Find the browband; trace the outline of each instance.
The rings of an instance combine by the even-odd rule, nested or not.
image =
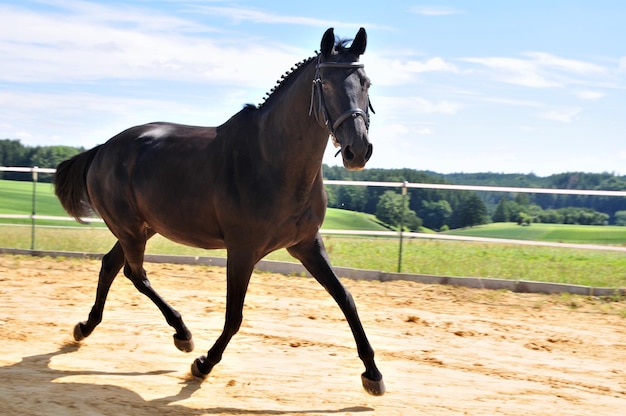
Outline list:
[[[359,62],[321,62],[317,64],[316,69],[325,68],[364,68],[364,64]]]

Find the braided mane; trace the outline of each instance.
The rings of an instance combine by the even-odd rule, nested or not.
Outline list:
[[[269,102],[284,85],[288,84],[291,79],[294,78],[294,74],[296,74],[305,66],[313,60],[317,58],[317,50],[316,55],[303,60],[297,63],[291,67],[290,71],[285,72],[277,82],[275,86],[268,92],[266,94],[261,103],[257,106],[259,109]]]
[[[294,75],[298,73],[300,69],[313,60],[319,58],[319,53],[315,50],[315,56],[302,60],[291,67],[290,71],[285,72],[277,82],[275,86],[268,92],[266,94],[262,102],[256,107],[260,109],[269,102],[284,85],[288,84]],[[349,39],[338,39],[335,44],[334,49],[334,54],[340,54],[347,50],[347,45],[353,40]]]

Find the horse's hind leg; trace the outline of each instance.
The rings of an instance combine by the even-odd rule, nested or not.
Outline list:
[[[131,280],[134,285],[139,292],[147,296],[157,306],[164,316],[167,323],[175,329],[174,342],[178,349],[185,352],[193,351],[194,345],[191,333],[184,323],[180,314],[175,310],[162,298],[158,294],[152,287],[147,277],[143,264],[145,245],[146,240],[151,237],[155,233],[150,231],[146,238],[141,242],[131,245],[124,243],[124,250],[126,258],[126,263],[124,267],[124,273],[127,278]]]
[[[351,295],[339,280],[332,269],[319,232],[313,241],[302,243],[288,249],[289,253],[298,259],[313,276],[328,292],[335,300],[341,309],[351,329],[356,342],[359,357],[365,366],[365,371],[362,375],[362,383],[365,390],[372,395],[384,395],[385,389],[383,378],[374,361],[374,351],[367,338],[358,315],[355,303]]]
[[[103,311],[107,296],[112,283],[124,263],[124,253],[118,241],[111,250],[103,257],[99,277],[95,302],[88,317],[88,320],[77,324],[74,329],[74,340],[80,341],[91,334],[95,328],[102,320]]]

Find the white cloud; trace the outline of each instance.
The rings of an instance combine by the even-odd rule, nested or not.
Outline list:
[[[409,59],[403,59],[391,58],[386,55],[379,55],[374,51],[366,56],[362,61],[366,62],[366,69],[375,86],[385,86],[414,85],[416,78],[419,74],[429,73],[433,74],[440,73],[457,73],[461,71],[454,65],[440,57],[436,57],[421,61]]]
[[[486,97],[481,100],[493,103],[519,107],[543,108],[543,104],[537,101],[526,100],[518,99],[507,98],[495,97]]]
[[[493,71],[493,76],[499,81],[528,87],[539,88],[556,87],[562,84],[546,79],[543,75],[539,73],[539,69],[536,64],[530,61],[515,58],[493,57],[487,58],[462,58],[462,61],[479,64]]]
[[[409,136],[412,134],[425,135],[429,135],[433,134],[432,128],[423,125],[413,126],[407,126],[406,124],[398,123],[394,123],[387,125],[383,128],[376,129],[374,133],[376,136],[385,137]]]
[[[291,47],[267,46],[252,42],[239,42],[235,45],[214,35],[210,37],[197,34],[211,29],[194,23],[157,14],[141,13],[126,9],[71,2],[78,5],[75,14],[38,13],[0,5],[0,54],[2,61],[0,80],[11,82],[65,82],[110,79],[163,79],[190,82],[200,81],[254,86],[265,83],[269,88],[276,76],[304,56],[297,55]],[[244,54],[250,65],[236,65]]]
[[[398,97],[391,100],[390,101],[387,106],[389,110],[402,114],[413,114],[417,113],[428,114],[446,114],[453,115],[457,113],[463,106],[459,103],[452,102],[446,99],[435,102],[421,97]]]
[[[435,132],[430,128],[428,127],[418,127],[415,132],[419,135],[431,135]]]
[[[228,18],[237,23],[248,22],[267,24],[282,24],[319,27],[357,28],[363,26],[370,28],[387,28],[373,23],[353,23],[342,21],[327,19],[321,19],[298,15],[292,15],[273,13],[258,9],[244,7],[224,6],[207,6],[197,5],[190,9],[197,13]]]
[[[461,61],[477,64],[486,68],[487,73],[497,81],[528,87],[536,88],[563,87],[567,85],[589,83],[593,76],[604,76],[608,71],[603,67],[593,63],[577,60],[563,58],[541,52],[529,52],[522,55],[528,58],[492,57],[478,57],[462,58]]]
[[[112,3],[76,0],[39,0],[51,4],[62,9],[65,14],[87,21],[106,22],[121,27],[133,28],[140,31],[157,32],[182,32],[189,33],[218,32],[219,30],[204,23],[198,23],[188,19],[177,17],[170,13],[157,12],[155,8],[149,7],[133,6],[131,2]]]
[[[425,16],[443,16],[461,14],[464,12],[458,9],[449,7],[429,6],[416,6],[409,9],[412,13]]]
[[[409,133],[410,133],[410,129],[403,124],[401,124],[395,123],[397,124],[392,124],[387,126],[384,130],[378,133],[378,134],[382,134],[381,133],[385,136],[390,136],[405,135]]]
[[[329,26],[341,26],[342,22],[312,18],[303,16],[283,15],[273,13],[269,13],[261,10],[241,7],[209,6],[198,6],[194,7],[197,12],[215,16],[225,17],[240,23],[240,22],[249,21],[257,23],[276,24],[290,24],[322,27]]]
[[[47,144],[60,141],[65,145],[90,147],[97,143],[101,143],[122,130],[133,125],[155,121],[174,121],[186,124],[209,125],[217,125],[222,123],[242,107],[237,94],[220,96],[220,100],[216,101],[209,100],[201,105],[189,101],[188,97],[184,100],[133,98],[81,93],[65,93],[60,95],[53,93],[8,92],[4,91],[0,93],[0,131],[4,137],[19,139],[26,145]],[[61,140],[59,132],[63,132]]]
[[[587,74],[594,73],[601,74],[606,72],[605,68],[595,64],[578,60],[562,58],[547,53],[537,52],[529,52],[524,54],[530,57],[535,64],[539,67],[547,67],[559,69],[568,72],[583,74]]]
[[[577,97],[583,100],[595,101],[600,99],[604,97],[605,95],[604,93],[596,91],[585,90],[583,91],[578,91],[574,93],[576,97]]]
[[[453,64],[447,62],[440,57],[434,57],[423,62],[417,61],[409,61],[405,63],[398,61],[393,61],[392,64],[393,69],[403,71],[414,73],[435,72],[459,72],[458,68]]]
[[[564,108],[549,110],[539,115],[542,118],[553,121],[564,123],[570,123],[576,115],[580,113],[582,109],[578,107],[574,107],[570,108]]]
[[[519,125],[519,130],[524,133],[532,133],[536,131],[538,131],[537,130],[536,126],[526,125],[521,125],[520,127]]]

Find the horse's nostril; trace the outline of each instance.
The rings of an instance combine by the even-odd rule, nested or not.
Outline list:
[[[365,161],[367,161],[371,158],[373,151],[373,145],[371,144],[369,144],[368,147],[365,157]]]
[[[344,153],[344,157],[345,159],[350,161],[353,160],[355,156],[353,152],[351,151],[350,146],[346,146]]]

